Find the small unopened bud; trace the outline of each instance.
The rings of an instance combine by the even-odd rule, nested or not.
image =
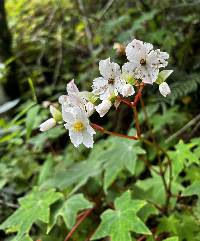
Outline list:
[[[54,121],[58,122],[62,121],[62,116],[61,112],[52,105],[50,106],[50,110],[52,117],[56,120]]]
[[[122,91],[122,95],[125,97],[127,97],[132,95],[136,92],[135,91],[132,85],[128,84],[125,84],[123,87]]]
[[[108,112],[112,105],[111,101],[109,100],[103,100],[102,103],[95,107],[96,111],[99,113],[100,117],[102,117]]]
[[[126,55],[125,54],[125,48],[122,44],[118,43],[114,43],[113,48],[114,49],[115,49],[117,54],[120,56]]]
[[[165,97],[171,93],[171,91],[168,84],[165,82],[161,83],[159,86],[159,90],[161,94]]]
[[[90,103],[92,102],[87,102],[85,106],[87,114],[88,118],[89,117],[93,114],[95,109],[94,104]]]
[[[43,132],[48,130],[56,126],[56,120],[55,122],[54,118],[51,118],[47,120],[40,125],[40,131],[42,131]]]

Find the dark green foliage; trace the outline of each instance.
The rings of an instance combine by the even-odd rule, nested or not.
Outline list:
[[[200,82],[199,15],[200,5],[199,1],[159,1],[155,0],[133,1],[121,0],[117,1],[69,0],[6,0],[6,9],[8,24],[12,37],[12,51],[3,61],[7,71],[1,73],[3,82],[7,79],[6,75],[13,62],[17,65],[15,79],[20,85],[21,94],[20,98],[1,107],[0,124],[0,240],[31,241],[35,240],[50,241],[63,241],[76,223],[86,214],[84,220],[72,235],[71,240],[83,241],[92,239],[118,241],[141,240],[154,241],[158,240],[173,241],[200,241],[200,235],[200,133],[199,120],[187,126],[188,122],[199,114],[199,90]],[[93,79],[98,74],[98,61],[109,56],[120,64],[125,60],[125,56],[113,49],[114,43],[127,44],[133,37],[150,42],[162,50],[170,53],[169,69],[175,70],[169,78],[172,94],[166,98],[158,94],[158,89],[147,86],[143,95],[148,116],[147,120],[144,110],[138,105],[142,134],[142,139],[138,141],[104,136],[97,133],[93,150],[89,150],[82,147],[74,148],[69,142],[69,138],[64,128],[60,126],[43,133],[38,131],[39,124],[48,117],[48,106],[55,103],[60,95],[65,93],[66,83],[74,77],[79,87],[89,90]],[[121,133],[135,132],[131,111],[120,106],[116,114],[112,112],[102,120],[96,114],[93,118],[96,122],[112,130],[117,129]],[[170,192],[165,188],[170,185]],[[171,161],[172,170],[168,167]],[[82,1],[83,7],[79,6]]]

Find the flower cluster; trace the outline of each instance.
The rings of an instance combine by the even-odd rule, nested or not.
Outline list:
[[[171,93],[169,86],[165,81],[172,72],[172,70],[164,70],[160,71],[160,68],[166,67],[168,63],[167,61],[169,57],[168,53],[159,51],[159,49],[153,50],[153,45],[149,43],[145,43],[139,40],[135,39],[126,46],[125,51],[128,61],[121,68],[117,63],[111,62],[110,58],[108,58],[99,62],[99,71],[101,76],[94,79],[91,92],[84,91],[80,92],[73,80],[67,84],[67,95],[62,95],[58,100],[61,106],[61,112],[51,105],[50,110],[52,117],[40,125],[40,130],[45,131],[53,127],[58,123],[64,123],[64,127],[68,130],[71,141],[76,147],[83,143],[87,147],[93,147],[93,136],[95,133],[93,127],[97,126],[90,123],[89,118],[94,112],[96,110],[102,118],[106,114],[113,105],[117,108],[121,102],[135,103],[127,101],[125,98],[135,95],[135,89],[139,86],[143,86],[146,84],[158,84],[160,93],[165,97]]]

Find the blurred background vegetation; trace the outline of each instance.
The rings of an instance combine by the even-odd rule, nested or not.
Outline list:
[[[65,92],[66,85],[73,77],[81,89],[89,90],[93,79],[98,75],[98,64],[99,60],[110,57],[120,64],[126,59],[122,50],[113,48],[116,43],[126,45],[131,39],[136,38],[152,43],[163,51],[167,51],[170,55],[169,69],[174,70],[168,82],[172,91],[171,95],[165,99],[158,92],[157,88],[147,87],[144,96],[153,130],[159,143],[169,140],[165,146],[173,150],[180,138],[187,142],[199,136],[200,132],[200,42],[200,1],[196,0],[94,0],[4,0],[0,0],[0,143],[0,222],[2,222],[18,208],[17,199],[24,196],[36,186],[56,187],[65,194],[84,187],[84,192],[92,201],[100,189],[95,170],[86,166],[78,167],[80,163],[85,164],[82,160],[97,159],[98,147],[100,151],[109,143],[101,141],[108,137],[98,134],[96,138],[97,147],[92,157],[88,150],[82,148],[74,149],[70,142],[66,132],[62,127],[57,127],[46,133],[39,133],[38,128],[39,124],[49,116],[48,106],[52,103],[56,105],[57,98]],[[116,112],[112,112],[102,119],[95,115],[96,122],[116,131],[125,132],[132,126],[131,113],[123,106]],[[63,240],[67,232],[64,224],[60,221],[49,235],[42,236],[42,240]],[[180,183],[187,186],[193,181],[200,181],[199,166],[195,166],[183,175]],[[81,240],[92,232],[91,225],[92,220],[88,220],[75,235],[73,240]],[[200,240],[200,236],[195,239],[196,228],[191,229],[191,236],[187,236],[180,228],[180,240]],[[134,178],[121,173],[115,180],[120,187]],[[39,224],[39,228],[33,225],[32,232],[33,237],[40,237],[43,233],[43,224]],[[144,179],[148,177],[143,166],[139,165],[135,176]],[[111,199],[116,195],[118,189],[114,188],[106,198]],[[193,223],[188,216],[182,228]],[[0,240],[7,240],[4,232],[0,231]],[[153,163],[155,154],[150,150],[149,158]],[[179,215],[171,223],[178,225]],[[174,233],[170,224],[167,231]],[[144,118],[141,111],[140,120],[144,123]],[[98,209],[97,216],[103,211]],[[162,219],[163,225],[168,222]],[[145,124],[141,127],[146,130]],[[200,148],[197,153],[200,157]]]

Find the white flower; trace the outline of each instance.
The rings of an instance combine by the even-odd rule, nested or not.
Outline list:
[[[153,45],[149,43],[145,43],[139,40],[134,39],[132,42],[127,45],[126,50],[126,54],[127,58],[130,62],[124,64],[123,69],[127,71],[125,72],[132,73],[136,79],[141,79],[143,83],[153,84],[156,80],[158,76],[159,70],[159,68],[164,67],[166,67],[168,63],[167,60],[169,57],[168,53],[164,52],[161,52],[158,48],[157,50],[153,50]]]
[[[87,102],[85,106],[87,115],[89,117],[94,113],[95,109],[95,107],[93,103],[89,102]]]
[[[135,91],[132,85],[128,84],[125,84],[122,89],[122,94],[125,98],[126,97],[133,95],[135,92]]]
[[[165,82],[161,83],[159,86],[159,90],[161,94],[165,97],[171,93],[171,91],[168,84]]]
[[[56,126],[56,122],[54,118],[51,118],[47,120],[41,124],[40,125],[40,131],[42,131],[43,132],[48,130]]]
[[[102,76],[103,77],[99,77],[93,80],[93,86],[92,84],[93,92],[96,95],[100,95],[100,99],[103,100],[108,99],[110,96],[115,95],[122,92],[123,84],[124,86],[125,82],[122,78],[121,80],[121,73],[120,66],[116,63],[110,61],[110,58],[106,59],[99,62],[99,70]]]
[[[91,126],[89,125],[89,121],[87,116],[84,110],[80,108],[76,107],[70,107],[72,108],[67,108],[63,110],[63,118],[66,123],[64,124],[65,128],[69,130],[69,134],[71,141],[74,145],[76,147],[80,145],[82,143],[87,147],[93,147],[93,142],[94,144],[93,138],[93,134],[94,136],[95,132]]]
[[[67,85],[67,91],[68,95],[63,95],[59,97],[59,102],[62,106],[62,110],[63,108],[65,109],[71,107],[78,107],[82,109],[86,112],[88,117],[92,115],[94,111],[94,105],[89,101],[89,97],[91,93],[86,91],[82,92],[79,91],[75,83],[74,84],[74,80],[71,80]]]
[[[109,100],[103,100],[99,105],[95,107],[96,111],[99,113],[100,117],[102,117],[108,112],[112,105],[112,102]]]

